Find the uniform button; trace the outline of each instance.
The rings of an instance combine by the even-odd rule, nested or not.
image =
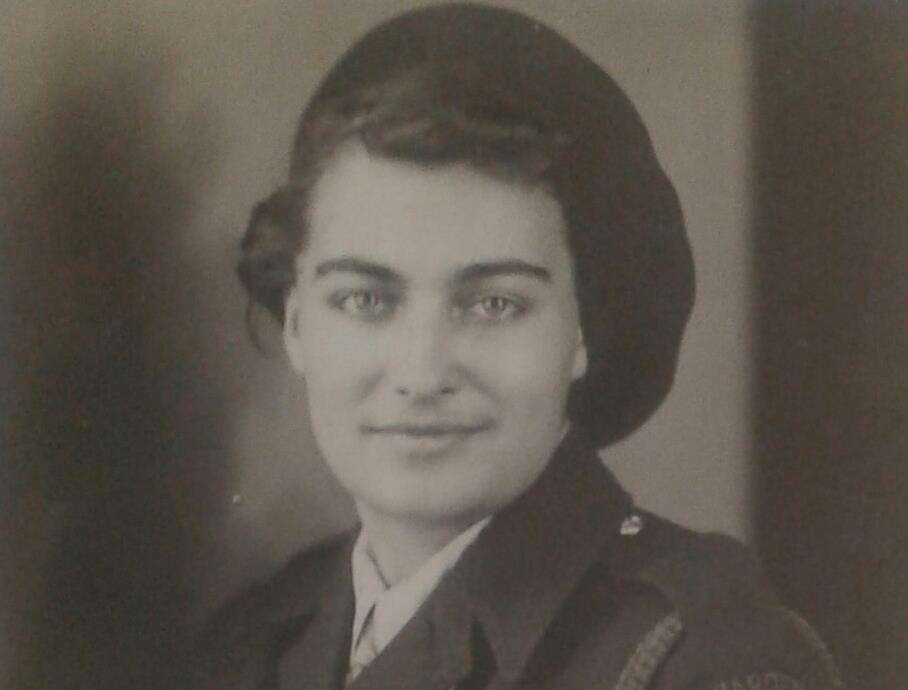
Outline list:
[[[635,536],[643,529],[643,520],[641,516],[637,514],[632,514],[624,519],[620,527],[620,534],[624,536]]]

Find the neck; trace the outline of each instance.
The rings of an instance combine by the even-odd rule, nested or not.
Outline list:
[[[406,579],[424,563],[480,518],[449,521],[438,523],[401,518],[376,513],[367,506],[357,503],[357,510],[372,554],[387,585],[392,586]]]

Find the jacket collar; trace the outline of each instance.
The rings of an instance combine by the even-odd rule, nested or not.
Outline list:
[[[585,573],[610,541],[618,537],[620,527],[633,503],[598,457],[594,444],[579,431],[572,431],[562,442],[545,470],[527,492],[498,514],[464,555],[451,574],[462,587],[466,601],[483,630],[502,676],[512,681],[518,678],[545,631]]]

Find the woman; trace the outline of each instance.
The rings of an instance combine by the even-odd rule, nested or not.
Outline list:
[[[696,534],[637,509],[597,458],[596,451],[636,430],[658,406],[671,386],[680,340],[693,300],[693,268],[678,201],[632,105],[609,77],[554,31],[514,12],[456,3],[408,13],[372,30],[339,61],[311,100],[299,125],[288,184],[254,209],[238,272],[252,299],[279,319],[292,368],[305,379],[312,430],[327,463],[354,500],[362,528],[299,555],[273,579],[249,591],[216,618],[193,659],[190,685],[202,688],[756,688],[837,688],[826,654],[805,624],[777,604],[741,547],[726,538]]]

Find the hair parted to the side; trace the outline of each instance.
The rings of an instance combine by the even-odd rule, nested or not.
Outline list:
[[[613,80],[569,42],[550,29],[518,13],[479,5],[454,3],[417,10],[391,20],[372,30],[334,66],[303,113],[292,154],[289,183],[254,208],[243,242],[238,271],[252,301],[283,322],[285,295],[295,282],[295,259],[305,248],[308,199],[316,182],[341,148],[355,140],[373,154],[429,167],[463,162],[493,176],[527,184],[542,184],[560,203],[565,215],[589,366],[586,376],[571,387],[568,417],[603,447],[635,431],[657,408],[671,388],[683,331],[694,300],[693,264],[677,195],[657,160],[644,125],[632,104]]]

